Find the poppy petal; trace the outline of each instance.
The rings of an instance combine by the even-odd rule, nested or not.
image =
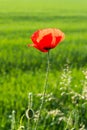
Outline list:
[[[49,51],[45,49],[40,47],[40,46],[34,44],[34,46],[33,47],[38,49],[39,50],[43,52],[47,52]]]
[[[40,30],[36,31],[31,37],[32,41],[36,44],[38,43],[37,40],[37,39],[39,36],[39,34]]]
[[[47,52],[51,49],[56,47],[64,38],[64,34],[61,30],[54,28],[55,29],[51,28],[46,28],[48,29],[44,29],[36,31],[31,37],[32,40],[34,44],[30,45],[27,46],[32,46],[43,52]]]
[[[51,49],[52,36],[51,32],[50,34],[46,35],[43,37],[42,38],[39,42],[40,49],[41,48],[45,49],[46,48]]]

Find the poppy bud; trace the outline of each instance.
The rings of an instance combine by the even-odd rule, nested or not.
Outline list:
[[[26,112],[26,117],[29,119],[33,118],[34,114],[34,111],[31,109],[27,109]]]

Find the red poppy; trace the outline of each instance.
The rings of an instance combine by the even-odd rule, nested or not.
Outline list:
[[[47,29],[39,30],[35,32],[34,33],[31,37],[32,40],[34,44],[30,44],[27,46],[32,46],[43,52],[47,52],[51,49],[56,47],[64,38],[64,33],[58,29],[55,29],[49,28]]]

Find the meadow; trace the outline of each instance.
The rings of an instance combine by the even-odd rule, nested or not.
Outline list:
[[[50,70],[48,79],[48,85],[46,99],[38,128],[38,130],[87,130],[87,0],[72,0],[74,1],[66,0],[46,0],[42,1],[38,0],[14,0],[16,1],[10,0],[0,0],[0,130],[22,130],[21,126],[25,126],[24,130],[34,130],[34,126],[40,104],[41,104],[43,88],[44,84],[47,65],[47,53],[43,53],[39,51],[34,48],[28,48],[27,45],[32,42],[30,38],[34,31],[45,28],[58,28],[62,30],[65,34],[65,40],[61,43],[54,49],[50,50]],[[20,124],[21,117],[25,114],[28,107],[28,94],[32,91],[33,99],[33,109],[35,114],[35,118],[30,121],[32,129],[28,127],[28,120],[25,116]],[[12,111],[15,111],[15,115],[16,116],[12,117]],[[12,121],[14,117],[15,119],[14,124]],[[12,122],[15,127],[13,129]]]

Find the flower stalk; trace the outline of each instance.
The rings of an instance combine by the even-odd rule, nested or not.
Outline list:
[[[28,98],[28,109],[26,111],[26,116],[28,120],[27,129],[28,130],[32,130],[32,124],[31,119],[32,119],[34,115],[34,110],[33,112],[32,105],[33,102],[32,99],[33,101],[32,97],[32,93],[29,93]]]
[[[15,130],[15,111],[13,109],[12,114],[12,121],[11,126],[11,130]]]
[[[35,130],[37,130],[39,122],[39,121],[43,107],[45,102],[46,92],[48,84],[48,80],[49,70],[49,52],[48,50],[47,57],[47,65],[46,76],[46,80],[45,81],[43,93],[42,100],[39,111],[38,119],[37,120]]]

